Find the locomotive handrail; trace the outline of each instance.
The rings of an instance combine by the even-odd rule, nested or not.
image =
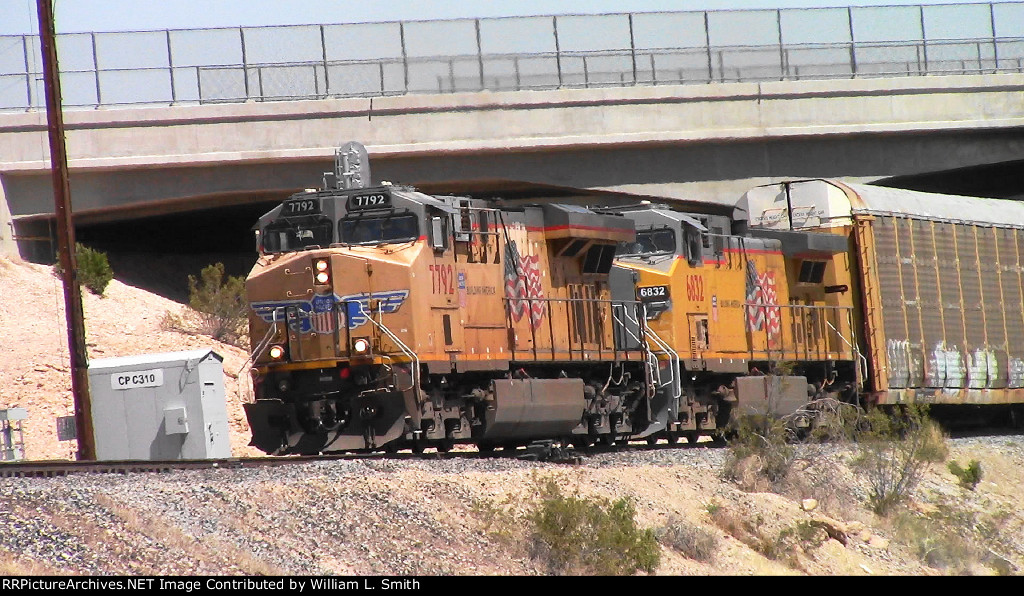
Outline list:
[[[730,234],[722,234],[707,232],[703,235],[712,240],[710,247],[712,250],[711,254],[719,259],[715,264],[716,269],[723,266],[722,260],[728,259],[727,268],[732,269],[737,265],[733,262],[734,256],[740,260],[739,265],[743,265],[746,254],[744,237]],[[724,241],[719,244],[714,243],[713,239],[723,239]]]
[[[663,387],[672,383],[673,398],[678,399],[682,393],[678,354],[654,331],[646,324],[646,308],[642,303],[638,303],[643,310],[644,315],[642,324],[639,317],[635,319],[630,318],[628,313],[624,307],[626,303],[622,303],[623,311],[627,322],[636,324],[638,329],[643,329],[645,340],[633,334],[629,326],[618,319],[613,310],[613,316],[620,326],[654,358],[652,376],[656,377],[657,387]],[[672,379],[668,382],[662,384],[660,369],[655,351],[651,350],[646,339],[649,335],[668,357],[672,371]]]
[[[639,321],[630,319],[626,313],[625,303],[613,305],[612,315],[614,319],[621,327],[625,332],[629,334],[631,338],[635,340],[639,345],[643,345],[643,340],[638,336],[632,333],[632,330],[616,316],[614,306],[620,306],[628,322],[632,322],[637,323],[639,330]]]
[[[289,316],[296,321],[300,321],[303,317],[304,313],[298,306],[286,306],[284,308],[286,327],[289,325]],[[295,343],[298,347],[296,359],[302,360],[302,343],[301,332]],[[292,339],[291,334],[286,331],[286,338],[289,349],[289,354],[291,354]],[[294,315],[289,315],[290,312],[294,312]],[[299,323],[301,330],[301,323]]]
[[[826,324],[834,331],[839,338],[851,348],[853,354],[859,365],[858,368],[858,386],[862,388],[867,375],[867,361],[865,356],[860,351],[858,347],[846,340],[846,339],[839,330],[834,327],[827,319]],[[852,328],[852,320],[851,323],[851,330]]]
[[[669,355],[669,366],[672,367],[672,380],[666,384],[672,383],[672,395],[673,399],[677,399],[683,394],[682,371],[679,365],[679,353],[674,349],[652,329],[648,326],[644,324],[644,337],[652,338],[657,345]],[[653,350],[649,350],[654,357],[654,370],[657,371],[657,379],[658,383],[662,382],[662,370],[657,365],[657,358]],[[647,315],[647,307],[642,305],[644,312],[644,321],[646,321]],[[666,385],[658,385],[663,387]]]
[[[242,369],[250,361],[255,362],[269,346],[271,337],[276,334],[278,315],[278,311],[283,309],[279,307],[272,310],[272,320],[271,325],[262,339],[258,342],[245,362],[243,362]]]
[[[607,318],[607,308],[611,309],[613,319],[618,320],[615,314],[615,308],[624,308],[628,304],[639,305],[639,302],[633,301],[591,298],[510,298],[506,296],[501,298],[505,308],[506,327],[511,330],[515,322],[512,317],[511,304],[513,300],[522,300],[530,310],[533,303],[542,303],[547,314],[548,324],[547,336],[551,343],[550,347],[538,348],[537,341],[539,326],[535,328],[532,324],[529,325],[533,347],[516,350],[514,339],[509,346],[514,358],[515,351],[530,351],[536,358],[538,349],[550,350],[553,358],[557,352],[554,331],[551,327],[553,321],[551,303],[598,305],[600,313],[594,318],[599,322]],[[565,316],[566,330],[566,343],[565,348],[571,360],[574,351],[579,351],[581,355],[588,350],[586,333],[578,333],[580,339],[578,348],[574,347],[572,326],[576,316],[570,309]],[[613,337],[610,345],[606,343],[605,330],[602,324],[600,331],[590,343],[595,344],[598,354],[608,351],[616,354],[620,351],[628,351],[619,349]],[[640,346],[637,350],[642,349],[643,342],[640,338],[633,336]]]
[[[807,352],[808,346],[801,347],[802,342],[794,329],[788,345],[782,341],[784,337],[781,331],[783,320],[783,313],[788,313],[790,326],[799,324],[795,312],[804,316],[808,313],[845,313],[851,328],[853,330],[852,318],[853,306],[788,304],[746,302],[743,306],[748,320],[747,327],[748,334],[763,330],[767,339],[765,346],[761,347],[749,344],[750,357],[754,358],[756,353],[763,351],[770,357],[774,350],[784,355],[788,351],[794,353],[804,350],[804,356],[809,356]],[[768,310],[775,309],[779,310],[778,321],[779,328],[772,333],[766,320],[763,329],[750,327],[750,315],[760,309]],[[830,321],[829,317],[817,315],[815,319],[822,321],[835,332],[836,336],[850,348],[849,358],[853,360],[863,357],[855,346],[848,341]],[[813,335],[816,340],[825,340],[825,329]],[[820,357],[822,346],[819,341],[814,345]],[[773,341],[778,342],[773,348]],[[846,354],[839,349],[839,354]]]
[[[407,346],[382,322],[374,320],[371,313],[367,314],[363,307],[362,303],[357,301],[361,314],[365,316],[370,322],[376,326],[395,343],[404,354],[409,357],[412,363],[411,377],[412,387],[398,390],[403,392],[410,389],[419,390],[419,384],[420,378],[419,370],[420,366],[417,354]],[[418,402],[419,397],[418,394],[416,397]]]
[[[255,346],[247,358],[242,364],[236,373],[236,378],[240,375],[242,370],[246,368],[250,363],[254,365],[271,343],[271,338],[276,335],[277,325],[277,315],[279,308],[272,309],[272,320],[271,325],[264,336]],[[249,397],[252,398],[251,394]]]

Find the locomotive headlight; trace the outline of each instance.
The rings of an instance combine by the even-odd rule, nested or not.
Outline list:
[[[321,284],[326,284],[330,281],[329,262],[327,259],[316,259],[314,262],[315,275],[314,276],[316,283]]]
[[[367,339],[363,338],[359,338],[353,341],[353,348],[356,353],[361,355],[368,354],[370,350],[370,343]]]
[[[281,359],[284,355],[285,351],[283,347],[278,345],[273,345],[269,350],[269,354],[272,359],[277,360]]]

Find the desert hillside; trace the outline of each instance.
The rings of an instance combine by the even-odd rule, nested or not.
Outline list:
[[[800,445],[786,481],[769,485],[757,479],[730,480],[722,472],[732,450],[699,445],[683,447],[637,445],[610,453],[589,453],[576,465],[522,461],[513,457],[477,458],[465,452],[422,458],[359,457],[289,467],[225,469],[161,474],[106,474],[43,478],[2,478],[0,491],[0,576],[31,574],[129,574],[162,575],[218,574],[517,575],[554,573],[538,549],[529,516],[538,504],[538,485],[552,478],[570,495],[591,499],[626,499],[635,506],[637,524],[658,534],[659,575],[875,575],[1020,574],[1024,569],[1024,512],[1018,502],[1024,488],[1024,435],[949,439],[949,461],[979,461],[985,474],[970,490],[941,464],[933,464],[904,507],[890,517],[877,517],[866,505],[872,486],[854,467],[856,445]],[[23,407],[29,412],[23,425],[26,454],[34,460],[73,458],[75,445],[57,441],[55,418],[73,413],[61,284],[49,267],[0,258],[0,338],[0,408]],[[247,445],[249,436],[241,404],[249,388],[244,350],[199,336],[165,329],[164,316],[183,314],[184,305],[115,280],[101,297],[83,293],[90,359],[211,348],[222,356],[233,455],[261,455]]]
[[[3,298],[0,304],[0,337],[4,338],[4,350],[0,351],[0,408],[22,407],[28,410],[28,417],[22,424],[26,457],[35,460],[72,458],[76,448],[73,442],[60,442],[57,437],[56,418],[73,414],[66,322],[61,280],[53,275],[51,267],[0,257],[0,282]],[[224,380],[233,456],[262,455],[247,445],[250,437],[241,403],[251,384],[245,367],[247,355],[243,349],[215,341],[208,337],[164,329],[162,323],[167,312],[181,317],[186,306],[125,284],[114,278],[101,297],[82,289],[89,360],[96,359],[210,348],[223,357]]]

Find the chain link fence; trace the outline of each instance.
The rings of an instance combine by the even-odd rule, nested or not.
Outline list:
[[[438,93],[812,79],[1024,72],[1024,1],[968,4],[802,9],[705,11],[520,17],[355,24],[62,34],[57,39],[64,106],[71,108],[160,104],[167,105]],[[35,110],[44,106],[40,45],[37,36],[0,36],[0,110]]]

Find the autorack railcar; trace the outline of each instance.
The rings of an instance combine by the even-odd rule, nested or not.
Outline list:
[[[748,222],[750,229],[768,233],[798,230],[828,232],[846,240],[851,293],[856,297],[857,341],[863,348],[867,371],[862,395],[870,403],[885,405],[915,403],[935,404],[932,408],[954,418],[1008,414],[1018,425],[1024,418],[1024,313],[1021,290],[1024,270],[1024,204],[1017,201],[930,193],[814,178],[765,186],[749,190],[737,205],[737,219]]]

